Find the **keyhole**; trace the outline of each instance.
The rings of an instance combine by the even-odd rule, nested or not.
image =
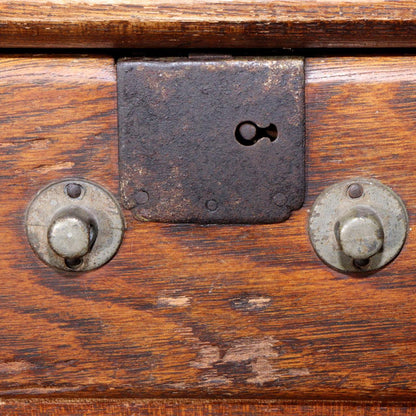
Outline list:
[[[250,146],[254,145],[258,141],[263,138],[268,138],[272,142],[276,140],[278,133],[276,126],[274,124],[270,124],[268,127],[262,128],[258,126],[254,122],[250,121],[242,121],[237,127],[235,131],[235,137],[239,143],[245,146]]]

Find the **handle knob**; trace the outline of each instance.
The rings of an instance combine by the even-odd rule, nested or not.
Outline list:
[[[92,221],[86,221],[78,216],[70,214],[60,217],[53,221],[48,231],[48,242],[52,249],[60,256],[66,259],[79,259],[89,252],[97,236],[97,230]]]
[[[376,213],[368,207],[364,207],[357,206],[349,211],[335,226],[335,235],[340,247],[345,254],[355,260],[363,260],[368,259],[377,253],[382,249],[384,240],[384,233],[382,225]]]
[[[309,232],[310,240],[316,253],[325,263],[342,272],[371,272],[379,269],[394,259],[399,253],[406,239],[408,227],[408,218],[405,206],[402,200],[393,190],[374,179],[362,178],[355,178],[337,183],[324,190],[318,197],[312,207],[309,222]]]
[[[61,270],[81,272],[96,269],[110,260],[115,254],[120,246],[124,231],[124,221],[122,213],[116,200],[109,192],[97,184],[86,180],[69,178],[52,184],[41,190],[35,197],[29,206],[26,215],[26,230],[29,241],[36,254],[47,264]]]

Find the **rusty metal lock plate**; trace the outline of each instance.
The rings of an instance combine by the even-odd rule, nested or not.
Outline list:
[[[305,186],[304,171],[304,65],[302,58],[244,58],[178,59],[120,60],[117,65],[118,83],[120,185],[123,204],[140,220],[180,223],[271,223],[283,221],[289,217],[292,210],[299,209],[303,203]]]

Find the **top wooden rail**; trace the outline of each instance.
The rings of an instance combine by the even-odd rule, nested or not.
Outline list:
[[[416,47],[416,1],[404,0],[352,0],[348,1],[330,0],[123,0],[92,0],[78,1],[60,0],[0,1],[0,48],[302,48],[365,47]]]

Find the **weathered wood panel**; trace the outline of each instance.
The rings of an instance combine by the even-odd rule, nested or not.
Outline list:
[[[416,0],[353,0],[255,0],[196,0],[120,0],[114,1],[96,0],[82,1],[42,0],[2,0],[0,4],[0,47],[75,48],[277,48],[340,47],[416,47]]]
[[[283,224],[246,226],[215,226],[140,224],[126,211],[128,228],[121,250],[111,263],[98,270],[80,275],[59,273],[42,264],[30,249],[24,233],[24,211],[38,189],[53,180],[75,175],[94,180],[117,193],[116,83],[113,61],[105,58],[1,58],[0,62],[0,242],[0,397],[31,396],[114,397],[354,398],[413,399],[416,395],[416,337],[414,253],[416,242],[413,230],[399,258],[386,268],[364,279],[343,275],[324,266],[316,257],[307,239],[307,212],[319,191],[338,180],[359,175],[374,177],[393,187],[403,198],[409,210],[411,227],[415,217],[415,184],[416,57],[379,58],[316,58],[307,60],[306,89],[308,190],[305,206]]]

